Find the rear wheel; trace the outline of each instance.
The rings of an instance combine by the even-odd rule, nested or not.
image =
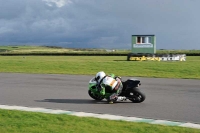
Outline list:
[[[137,88],[132,88],[129,93],[127,97],[128,97],[128,99],[134,103],[140,103],[144,101],[146,97],[144,93],[140,92],[141,91]]]
[[[94,92],[93,94],[91,90],[88,90],[88,93],[90,97],[98,101],[100,101],[104,99],[104,98],[98,95],[95,95]]]

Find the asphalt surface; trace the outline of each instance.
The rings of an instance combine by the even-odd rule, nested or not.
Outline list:
[[[180,79],[173,79],[151,78],[139,78],[142,84],[139,88],[146,94],[146,100],[142,103],[133,103],[130,101],[120,102],[113,104],[107,104],[107,101],[97,102],[88,96],[88,83],[92,76],[74,75],[65,75],[43,74],[20,74],[4,73],[0,73],[0,105],[12,105],[32,107],[40,107],[54,109],[59,109],[73,111],[78,111],[92,113],[103,113],[117,115],[139,117],[145,118],[160,119],[182,122],[187,122],[200,123],[200,80]],[[121,77],[125,80],[131,77]]]

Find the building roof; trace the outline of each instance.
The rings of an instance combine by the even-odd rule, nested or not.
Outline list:
[[[141,35],[131,35],[134,36],[154,36],[156,35],[150,34],[143,34],[145,35],[139,34]]]

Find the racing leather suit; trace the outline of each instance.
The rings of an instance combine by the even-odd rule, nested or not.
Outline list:
[[[99,84],[98,82],[98,87],[101,95],[105,95],[106,92],[109,92],[110,94],[110,96],[105,98],[109,101],[111,101],[116,100],[118,96],[121,92],[123,87],[121,80],[121,78],[117,76],[116,76],[113,74],[109,75],[108,75],[103,78],[100,82]]]

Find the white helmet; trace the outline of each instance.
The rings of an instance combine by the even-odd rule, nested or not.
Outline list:
[[[101,71],[97,73],[95,77],[95,80],[98,82],[100,82],[102,78],[103,78],[107,75],[102,71]]]

